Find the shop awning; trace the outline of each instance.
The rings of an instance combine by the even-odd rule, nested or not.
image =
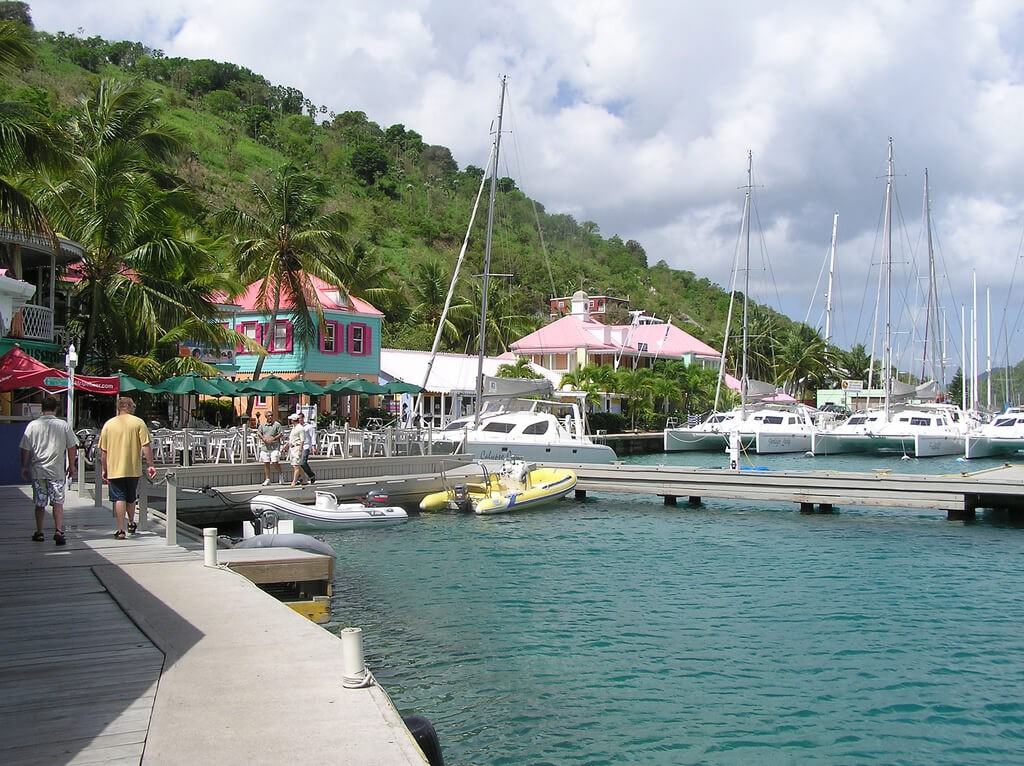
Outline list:
[[[0,393],[23,388],[40,388],[53,392],[65,391],[70,383],[66,372],[49,367],[20,349],[16,346],[0,357]],[[75,391],[104,395],[117,395],[120,390],[120,381],[118,376],[99,376],[75,375]]]

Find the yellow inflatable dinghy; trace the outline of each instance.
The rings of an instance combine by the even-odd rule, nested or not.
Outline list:
[[[483,474],[480,480],[458,484],[449,489],[427,495],[419,504],[422,511],[442,511],[449,510],[471,512],[481,515],[504,513],[531,508],[560,499],[575,488],[578,479],[572,470],[543,467],[517,460],[505,462],[499,472],[491,472],[480,463]]]

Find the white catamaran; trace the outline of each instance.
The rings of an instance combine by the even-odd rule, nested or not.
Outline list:
[[[719,451],[728,446],[731,434],[737,433],[742,448],[755,450],[759,454],[804,453],[811,448],[814,421],[812,410],[804,405],[780,403],[762,403],[752,410],[749,403],[773,397],[779,392],[774,385],[748,378],[747,366],[749,341],[748,324],[751,196],[752,188],[752,152],[748,152],[747,181],[742,221],[745,284],[743,289],[742,368],[740,383],[740,406],[728,412],[715,411],[702,422],[694,426],[666,428],[663,434],[663,447],[666,452],[683,451]],[[725,378],[725,361],[738,271],[734,271],[733,286],[720,364],[718,387],[716,391],[716,409],[722,382]]]
[[[855,414],[829,431],[815,433],[812,448],[814,455],[831,455],[845,453],[891,453],[917,457],[953,455],[962,453],[969,420],[958,406],[940,403],[893,406],[913,398],[936,398],[938,387],[932,380],[917,387],[892,380],[892,212],[894,171],[892,139],[889,138],[884,213],[883,248],[883,273],[885,280],[885,316],[883,364],[883,407]],[[933,349],[938,346],[933,318],[937,317],[934,259],[932,244],[928,174],[925,170],[925,210],[929,264],[929,291],[925,338],[932,337]]]

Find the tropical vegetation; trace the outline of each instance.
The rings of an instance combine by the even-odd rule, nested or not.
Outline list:
[[[145,378],[205,366],[177,353],[179,343],[240,344],[262,355],[256,342],[213,324],[217,300],[256,284],[260,304],[275,318],[284,304],[297,305],[295,332],[299,341],[310,343],[323,316],[310,280],[319,279],[370,300],[385,313],[384,344],[428,350],[440,321],[454,265],[484,172],[472,164],[460,169],[447,147],[426,144],[420,134],[400,124],[383,128],[360,111],[339,111],[313,103],[294,87],[275,85],[251,70],[228,63],[169,57],[140,43],[35,31],[25,3],[0,2],[0,226],[63,234],[83,244],[86,258],[67,278],[74,282],[71,328],[80,335],[84,365],[91,371],[122,369]],[[634,307],[669,319],[713,346],[721,347],[729,294],[708,280],[660,262],[650,265],[640,242],[602,235],[597,223],[549,213],[508,178],[500,178],[493,269],[506,276],[491,281],[486,339],[489,354],[507,351],[511,342],[548,321],[548,300],[578,289],[631,298]],[[847,353],[826,344],[816,330],[755,303],[751,311],[749,376],[775,382],[800,398],[843,377],[861,377],[867,364],[862,347]],[[589,392],[612,391],[627,395],[631,425],[676,413],[707,411],[714,404],[715,372],[661,362],[652,369],[583,368],[565,379]],[[479,215],[461,280],[440,333],[441,350],[473,351],[479,341],[483,223]],[[739,330],[734,324],[726,353],[732,369],[738,369]]]

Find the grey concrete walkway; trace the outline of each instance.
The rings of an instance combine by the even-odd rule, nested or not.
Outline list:
[[[32,543],[32,503],[20,487],[0,487],[0,764],[347,763],[393,765],[426,763],[382,689],[346,690],[341,687],[341,642],[230,571],[205,568],[198,553],[179,546],[165,546],[161,527],[126,541],[114,541],[111,512],[70,494],[66,522],[69,546],[55,548],[49,521],[46,543]]]

